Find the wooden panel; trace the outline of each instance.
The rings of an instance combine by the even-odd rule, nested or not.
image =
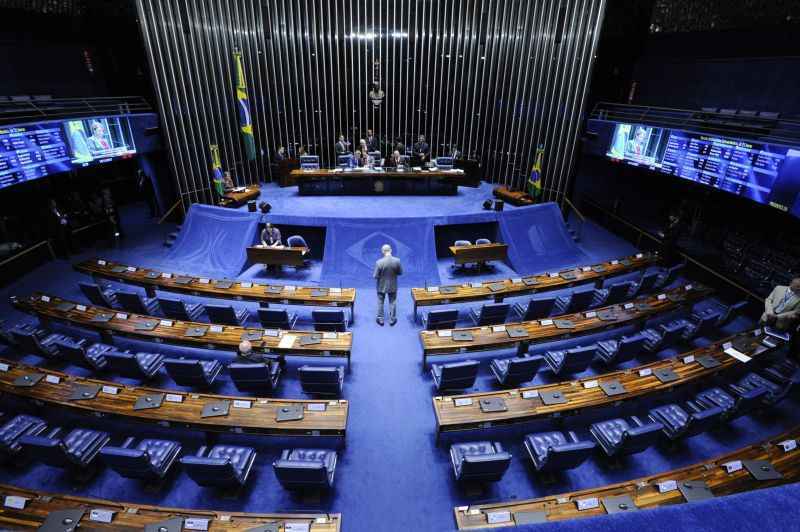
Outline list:
[[[514,297],[561,289],[580,284],[595,283],[599,284],[606,278],[631,272],[654,265],[658,260],[657,254],[639,254],[634,256],[571,269],[564,272],[556,271],[514,279],[502,279],[475,284],[467,283],[449,287],[457,290],[453,293],[446,294],[439,291],[444,287],[411,288],[415,308],[420,307],[492,299],[500,301],[507,297]],[[491,291],[489,285],[503,285],[501,290]],[[562,273],[571,277],[568,272],[574,274],[575,278],[566,279],[559,274]],[[525,285],[526,280],[534,284]]]
[[[73,265],[75,270],[92,276],[143,287],[154,293],[155,289],[204,297],[236,300],[311,306],[353,306],[356,295],[356,288],[330,288],[304,287],[288,285],[274,285],[245,281],[237,281],[228,289],[214,288],[217,280],[133,266],[109,260],[94,258]],[[176,282],[182,277],[188,277],[191,282],[184,284]],[[154,279],[147,276],[152,272],[159,274]],[[281,289],[271,293],[270,286]]]
[[[438,397],[432,399],[437,426],[437,433],[488,428],[500,425],[523,423],[550,417],[562,417],[583,412],[588,409],[607,407],[626,401],[636,400],[643,396],[652,397],[677,387],[689,385],[739,366],[742,363],[724,353],[725,345],[730,342],[741,352],[752,357],[762,356],[782,347],[783,342],[775,338],[770,338],[778,347],[771,348],[762,344],[764,335],[761,329],[738,334],[702,348],[696,349],[673,358],[656,361],[633,368],[606,373],[571,381],[490,392]],[[478,402],[486,398],[502,398],[508,409],[504,412],[483,413]],[[626,393],[609,398],[598,384],[615,378],[624,386]],[[538,395],[545,391],[559,391],[567,402],[563,404],[545,405]],[[661,382],[652,372],[666,367],[674,371],[679,379],[666,383]],[[721,364],[708,370],[696,360],[703,355],[710,356]],[[470,398],[473,404],[456,407],[455,400]],[[523,393],[534,396],[524,399]]]
[[[157,317],[126,313],[111,309],[87,305],[80,305],[57,297],[37,293],[27,298],[12,298],[13,305],[18,309],[35,315],[44,321],[51,320],[62,321],[74,326],[88,328],[99,332],[109,341],[111,335],[119,335],[193,347],[236,351],[243,335],[247,331],[256,331],[264,333],[264,329],[222,325],[216,325],[223,332],[213,332],[208,323],[167,320]],[[349,363],[352,344],[352,333],[348,332],[335,333],[335,338],[324,338],[317,344],[302,346],[300,342],[301,337],[311,334],[324,334],[311,331],[276,331],[277,336],[263,336],[261,340],[251,341],[254,352],[273,353],[314,357],[346,357]],[[136,323],[155,321],[158,325],[152,330],[136,330]],[[186,333],[195,328],[209,328],[205,334],[199,337],[187,336]],[[112,314],[113,318],[106,322],[91,321],[98,314]],[[63,303],[77,305],[66,312],[57,307]]]
[[[0,498],[4,501],[7,496],[21,497],[27,499],[24,509],[16,509],[5,506],[0,509],[0,524],[4,528],[16,530],[35,530],[41,526],[49,513],[67,509],[83,508],[88,509],[79,523],[80,530],[142,531],[146,525],[160,522],[176,517],[203,519],[209,520],[208,530],[214,532],[242,532],[271,523],[280,523],[280,532],[285,532],[287,523],[309,523],[311,532],[339,532],[341,525],[341,514],[287,514],[249,513],[162,507],[123,502],[55,494],[20,488],[8,485],[0,485]],[[89,520],[89,509],[100,509],[115,512],[111,523],[105,523]]]
[[[204,431],[246,433],[263,435],[334,436],[345,437],[349,408],[347,400],[315,401],[229,396],[122,385],[114,382],[76,377],[57,371],[21,364],[10,360],[0,359],[9,369],[0,373],[0,391],[26,399],[91,414],[117,416],[127,420],[181,427]],[[158,393],[169,394],[169,401],[165,399],[159,408],[134,411],[134,406],[140,397]],[[303,420],[276,422],[276,416],[279,408],[301,404],[305,407]],[[201,413],[205,405],[224,400],[231,401],[229,415],[202,418]],[[96,385],[102,388],[94,399],[73,401],[69,400],[74,387],[81,385]],[[12,385],[16,378],[35,373],[56,377],[58,382],[48,382],[45,377],[32,387],[20,387]],[[307,408],[310,404],[325,405],[325,411],[311,411]],[[234,401],[241,401],[250,404],[249,408],[241,402],[239,407],[235,406]]]
[[[500,261],[505,261],[507,257],[507,253],[508,245],[503,243],[491,243],[489,244],[481,244],[465,246],[450,246],[449,249],[454,258],[454,263],[458,265],[470,263],[491,261],[495,260]]]
[[[642,321],[655,315],[676,309],[706,297],[713,292],[710,288],[694,283],[679,286],[661,293],[636,299],[632,302],[600,308],[587,312],[552,317],[547,319],[507,324],[493,327],[489,326],[457,329],[451,331],[469,331],[473,336],[472,341],[455,341],[452,336],[440,336],[441,331],[420,331],[420,339],[423,350],[423,365],[429,356],[444,355],[458,353],[505,348],[521,344],[539,343],[572,336],[597,332],[601,330]],[[524,328],[529,336],[522,338],[513,338],[508,335],[507,329],[516,326]],[[556,320],[569,320],[576,326],[571,329],[558,328],[553,322]],[[602,320],[597,316],[600,312],[613,310],[617,318],[610,320]]]
[[[273,265],[302,266],[304,262],[304,257],[308,252],[308,248],[304,247],[286,247],[255,246],[247,248],[247,253],[248,261],[255,263]]]
[[[795,440],[800,437],[800,426],[789,431],[763,442],[734,451],[707,461],[671,471],[616,484],[530,500],[502,502],[489,504],[455,507],[454,514],[459,530],[515,526],[514,515],[520,512],[546,512],[547,521],[556,521],[603,515],[607,514],[602,504],[593,509],[577,510],[577,500],[628,495],[639,509],[684,503],[685,499],[677,489],[661,493],[657,484],[670,480],[680,482],[693,481],[704,481],[715,496],[727,495],[800,481],[800,446],[786,453],[778,443],[788,440]],[[729,474],[723,464],[737,460],[766,460],[784,476],[780,480],[756,481],[745,468]],[[489,524],[487,514],[504,511],[511,512],[511,521]]]
[[[220,204],[224,206],[234,208],[243,205],[249,201],[258,199],[260,195],[260,187],[253,185],[248,185],[244,191],[236,192],[229,192],[225,193]]]

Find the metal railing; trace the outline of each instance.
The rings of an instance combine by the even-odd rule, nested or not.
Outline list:
[[[147,101],[141,96],[107,97],[77,98],[61,98],[55,99],[35,96],[28,99],[22,100],[17,97],[12,101],[0,101],[0,125],[22,124],[31,122],[97,116],[117,115],[143,113],[152,113],[153,109]]]

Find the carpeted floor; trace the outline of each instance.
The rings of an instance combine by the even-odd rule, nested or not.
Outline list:
[[[399,300],[400,320],[395,327],[378,327],[374,321],[376,303],[369,275],[346,275],[344,262],[335,272],[359,287],[351,372],[346,377],[344,397],[351,402],[346,447],[341,448],[334,490],[317,501],[291,495],[280,487],[271,469],[271,461],[286,447],[337,446],[335,441],[222,436],[223,440],[245,442],[260,449],[250,483],[238,498],[196,486],[183,472],[177,471],[157,493],[103,468],[88,484],[78,486],[62,472],[39,464],[0,469],[0,482],[58,492],[169,506],[262,512],[283,511],[341,511],[345,531],[441,531],[454,529],[453,506],[486,501],[523,499],[630,479],[697,462],[765,438],[799,423],[798,399],[792,398],[761,414],[741,418],[728,425],[681,443],[676,449],[655,448],[625,460],[619,469],[611,469],[599,456],[558,477],[555,484],[544,486],[530,470],[521,442],[523,434],[546,428],[546,422],[507,430],[449,436],[438,448],[434,442],[433,387],[429,374],[421,371],[418,326],[413,320],[408,278],[403,279]],[[470,191],[456,197],[320,198],[296,198],[289,189],[266,187],[264,195],[273,205],[276,216],[315,218],[347,212],[346,222],[359,231],[355,218],[477,215],[486,190]],[[478,495],[466,494],[454,481],[448,450],[450,441],[499,439],[515,456],[505,478]],[[733,519],[737,503],[753,511],[761,505],[757,496],[689,508],[684,507],[559,525],[546,529],[571,530],[578,526],[612,529],[676,526],[680,529],[700,529],[705,520]],[[170,227],[157,226],[142,217],[143,206],[134,206],[122,211],[127,237],[120,249],[85,250],[77,259],[100,254],[139,265],[162,264],[169,253],[161,244]],[[10,309],[6,297],[43,289],[68,298],[81,299],[76,283],[85,278],[71,270],[69,261],[59,260],[48,263],[1,290],[0,314],[11,320],[32,320]],[[200,434],[65,415],[55,411],[40,412],[52,425],[102,427],[113,432],[113,443],[130,436],[159,436],[182,440],[185,452],[192,452],[204,443]],[[574,264],[577,256],[592,261],[629,253],[632,247],[587,221],[571,259],[558,267]],[[303,362],[293,359],[276,395],[283,397],[303,397],[294,369]],[[487,364],[489,359],[509,352],[478,354],[483,363],[476,389],[493,389]],[[231,358],[223,353],[158,346],[162,351],[190,356]],[[797,493],[786,489],[763,506],[774,509]],[[565,427],[584,433],[588,417],[566,421]],[[225,375],[215,392],[237,394]],[[300,309],[299,327],[310,327],[310,309]],[[413,220],[396,220],[399,235]],[[155,385],[171,388],[174,384],[164,375]],[[427,266],[438,275],[441,270],[434,256]],[[613,417],[621,411],[595,413],[592,418]],[[639,403],[630,413],[643,413],[648,405]],[[748,327],[748,320],[738,320],[733,329]],[[553,377],[544,372],[536,382],[547,382]],[[192,273],[192,263],[183,263],[181,269]],[[67,366],[66,371],[85,374],[84,370]],[[322,280],[330,283],[337,277],[331,273]],[[522,239],[527,235],[514,233],[509,238]],[[752,529],[757,521],[749,520],[746,529]],[[4,410],[17,408],[9,403]]]

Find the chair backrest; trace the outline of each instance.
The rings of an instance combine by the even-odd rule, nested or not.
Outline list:
[[[683,434],[684,437],[688,437],[697,435],[708,430],[718,423],[723,413],[723,409],[718,406],[711,406],[692,414],[689,421],[689,426]]]
[[[696,323],[695,329],[693,335],[694,337],[704,336],[712,332],[716,327],[721,315],[718,311],[712,311],[701,315]]]
[[[596,446],[594,442],[586,440],[562,444],[549,447],[545,458],[538,470],[544,472],[565,470],[574,468],[581,464],[589,458],[594,453]]]
[[[635,357],[643,350],[647,337],[641,333],[637,333],[629,336],[624,336],[620,339],[617,352],[615,359],[619,362],[630,360]]]
[[[38,461],[54,467],[65,468],[71,466],[73,462],[68,455],[66,447],[63,441],[59,438],[53,438],[46,436],[39,436],[29,435],[21,437],[20,442],[27,451],[29,456],[33,456]]]
[[[229,373],[237,388],[270,388],[272,384],[271,375],[271,367],[269,363],[241,363],[235,362],[228,365]]]
[[[301,169],[320,169],[320,163],[319,156],[313,155],[303,155],[305,156],[300,156],[299,161]]]
[[[479,362],[475,361],[464,361],[448,364],[444,364],[441,368],[441,379],[442,387],[449,384],[458,383],[469,382],[468,387],[476,378],[479,368]]]
[[[617,454],[625,455],[626,454],[635,454],[643,451],[655,444],[659,440],[663,426],[659,423],[648,423],[641,426],[635,426],[624,432],[617,448]]]
[[[25,435],[37,435],[46,429],[46,424],[42,419],[32,416],[21,414],[5,422],[0,429],[0,448],[8,452],[17,452],[19,448],[18,440]]]
[[[204,307],[210,321],[214,323],[232,325],[238,325],[236,313],[233,307],[229,305],[206,304]]]
[[[511,455],[507,452],[501,452],[499,453],[480,455],[468,455],[464,457],[461,466],[461,479],[467,479],[490,481],[498,481],[509,467],[511,460]]]
[[[289,328],[289,317],[288,312],[284,309],[259,308],[258,311],[259,320],[265,327],[287,329]]]
[[[144,451],[128,448],[107,446],[100,451],[100,456],[104,463],[113,469],[122,476],[128,478],[134,478],[147,479],[159,476],[152,464],[148,454]]]
[[[132,378],[140,378],[145,376],[144,372],[137,359],[135,354],[118,351],[109,351],[104,355],[108,363],[109,370],[120,375]]]
[[[180,461],[186,472],[198,485],[205,486],[218,486],[222,487],[240,484],[240,480],[232,463],[229,458],[212,458],[193,456],[183,456]]]
[[[85,348],[81,345],[72,340],[64,337],[53,342],[53,344],[57,349],[60,356],[64,359],[77,365],[86,365],[87,363]]]
[[[42,354],[44,350],[40,342],[35,330],[22,327],[16,327],[11,330],[11,335],[14,341],[20,349],[28,351],[32,353]]]
[[[748,305],[748,301],[744,300],[727,306],[724,311],[719,318],[717,325],[721,326],[728,323],[744,312]]]
[[[180,385],[192,386],[200,384],[208,384],[208,378],[200,361],[195,359],[186,359],[164,358],[164,364],[167,371],[172,379]]]
[[[176,320],[191,321],[183,301],[179,299],[172,298],[158,297],[158,302],[161,309],[167,317]]]
[[[351,163],[352,154],[348,152],[349,153],[344,153],[337,155],[337,166],[347,166]]]
[[[426,330],[447,329],[454,328],[458,320],[458,309],[440,309],[430,311],[427,316]]]
[[[300,377],[301,381],[311,383],[322,383],[331,384],[339,382],[340,374],[337,367],[323,366],[313,366],[305,365],[298,368],[298,373]]]
[[[478,321],[478,325],[491,325],[504,323],[507,317],[510,306],[508,303],[494,303],[482,305]]]
[[[663,324],[661,324],[659,328],[662,336],[660,344],[662,348],[673,344],[679,340],[686,326],[685,321],[676,321]]]
[[[454,164],[454,158],[446,156],[444,157],[436,157],[436,167],[444,169],[449,169],[453,168]]]
[[[455,247],[463,247],[472,245],[471,241],[465,240],[457,240],[453,243]]]
[[[320,487],[324,487],[328,485],[328,472],[325,466],[322,462],[316,462],[289,460],[278,459],[273,464],[273,468],[276,476],[280,483],[287,489],[298,489]]]
[[[556,298],[552,297],[539,299],[531,299],[528,304],[523,320],[528,321],[548,317],[552,312],[556,302]]]
[[[110,302],[106,298],[102,290],[98,285],[93,283],[79,282],[78,284],[80,289],[84,295],[92,304],[103,307],[110,307]]]
[[[477,238],[475,242],[476,245],[480,245],[491,244],[491,240],[486,238]]]
[[[518,357],[509,360],[507,367],[506,380],[512,380],[515,382],[526,382],[532,380],[535,375],[538,371],[544,359],[539,356],[530,356],[528,357]]]
[[[317,309],[312,311],[312,316],[314,323],[315,330],[336,331],[344,332],[346,328],[345,311],[341,309]]]
[[[293,235],[288,237],[287,242],[287,246],[292,247],[308,247],[307,243],[302,236],[298,235]]]
[[[652,290],[656,283],[658,279],[658,273],[654,271],[650,271],[648,272],[644,272],[638,284],[637,294],[643,293]]]
[[[678,264],[667,269],[664,277],[661,283],[660,282],[661,286],[667,286],[676,280],[681,271],[684,269],[684,264]]]
[[[588,288],[582,288],[574,291],[571,297],[565,313],[570,313],[583,311],[589,307],[593,299],[595,290],[592,286]]]
[[[119,303],[127,312],[138,314],[147,314],[148,311],[142,299],[141,295],[135,292],[123,291],[117,291],[116,296]]]
[[[586,369],[595,357],[597,348],[596,343],[588,346],[571,348],[566,351],[560,369],[559,367],[560,372],[572,373],[582,371]]]
[[[618,303],[624,300],[627,296],[630,290],[631,284],[630,280],[611,284],[608,289],[608,293],[604,304],[609,305]]]

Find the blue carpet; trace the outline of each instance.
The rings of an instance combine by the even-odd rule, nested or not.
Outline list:
[[[179,469],[159,492],[153,492],[104,468],[90,483],[79,487],[59,471],[39,464],[0,469],[0,482],[72,494],[170,506],[258,512],[287,511],[330,511],[343,513],[343,527],[349,531],[441,531],[454,529],[453,506],[493,500],[524,499],[630,479],[700,461],[768,437],[798,423],[800,412],[797,396],[762,414],[747,416],[717,430],[689,439],[674,450],[657,447],[625,460],[621,469],[610,469],[599,456],[560,476],[555,484],[544,486],[531,472],[521,443],[523,433],[550,428],[546,422],[502,430],[449,436],[441,447],[434,444],[433,387],[429,374],[421,371],[418,326],[413,320],[409,289],[412,279],[438,275],[436,257],[427,255],[417,271],[402,279],[399,301],[400,321],[395,327],[378,327],[374,322],[376,303],[371,279],[361,277],[372,267],[360,264],[347,271],[346,248],[380,230],[408,246],[412,255],[432,248],[419,228],[403,229],[418,223],[413,219],[380,226],[357,227],[353,210],[338,230],[352,225],[352,235],[333,236],[346,243],[333,271],[361,287],[356,306],[352,371],[346,377],[344,395],[351,407],[346,448],[341,449],[334,490],[316,503],[289,494],[280,487],[271,469],[271,462],[283,448],[331,446],[336,442],[316,438],[306,439],[252,438],[224,434],[221,441],[256,446],[260,452],[249,484],[239,499],[198,487]],[[616,530],[638,528],[715,529],[705,523],[734,522],[736,501],[749,511],[777,511],[778,503],[793,504],[797,491],[786,491],[759,503],[758,493],[744,499],[723,498],[704,505],[684,506],[620,517],[548,525],[563,530],[592,527]],[[515,455],[505,479],[475,497],[466,493],[453,481],[447,442],[497,438]],[[142,211],[123,212],[129,235],[120,249],[85,250],[77,260],[97,253],[142,265],[162,263],[169,253],[161,245],[165,229],[146,221]],[[52,261],[0,290],[0,315],[15,320],[32,320],[10,309],[6,296],[41,289],[82,301],[76,282],[87,278],[72,271],[68,261]],[[54,425],[99,427],[112,432],[115,444],[128,435],[177,438],[183,442],[185,452],[192,452],[204,443],[201,435],[192,432],[64,415],[56,410],[40,412]],[[387,216],[386,206],[402,201],[398,198],[297,198],[310,226],[319,216],[361,203],[370,218]],[[426,225],[439,222],[430,216],[446,215],[448,209],[473,218],[496,215],[478,212],[479,202],[468,212],[460,197],[404,199],[403,215],[426,218]],[[581,255],[602,254],[605,245],[617,250],[625,245],[612,235],[596,233],[601,239],[586,234],[577,253],[574,245],[548,250],[557,258],[580,260]],[[297,380],[296,367],[304,361],[293,359],[276,395],[282,397],[304,397]],[[517,255],[535,248],[524,219],[507,225],[509,239],[520,240]],[[563,426],[584,433],[589,419],[634,412],[632,407],[569,420]],[[231,354],[158,346],[161,351],[191,356],[230,358]],[[483,361],[478,389],[492,389],[487,361],[503,352],[477,356]],[[238,395],[225,374],[215,392]],[[310,308],[293,308],[301,314],[300,327],[310,328]],[[539,264],[556,259],[541,256],[517,259],[526,264]],[[370,263],[372,244],[363,247],[361,258]],[[175,387],[164,375],[155,382],[155,386]],[[777,518],[772,513],[762,523],[772,530]],[[742,518],[743,529],[752,529],[756,520]],[[142,349],[145,344],[125,341],[122,346]],[[195,271],[190,261],[180,261],[187,273]],[[86,374],[85,370],[67,366],[68,373]],[[546,268],[570,266],[571,262],[549,264]],[[589,372],[602,372],[603,367],[592,367]],[[532,272],[515,268],[521,274]]]

